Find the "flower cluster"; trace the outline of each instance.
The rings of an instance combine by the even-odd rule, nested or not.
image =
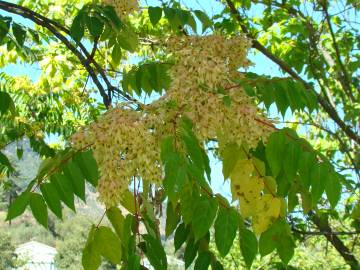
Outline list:
[[[249,65],[246,55],[251,45],[250,41],[244,37],[240,36],[229,39],[219,35],[214,35],[203,37],[173,37],[169,42],[168,50],[176,58],[176,63],[171,70],[172,83],[167,95],[167,100],[174,100],[179,108],[195,123],[195,131],[201,141],[226,136],[228,141],[247,144],[254,148],[260,139],[265,140],[270,131],[269,127],[259,123],[268,121],[259,112],[253,101],[240,86],[234,85],[229,79],[239,75],[238,69]]]
[[[171,86],[163,96],[145,107],[140,111],[134,111],[120,107],[111,109],[95,123],[83,129],[72,137],[74,148],[81,149],[90,145],[100,168],[101,176],[99,185],[100,199],[108,206],[114,205],[120,202],[122,193],[126,190],[133,177],[140,178],[157,184],[162,178],[162,169],[160,161],[160,143],[164,137],[169,135],[178,136],[179,127],[178,122],[184,116],[190,119],[194,125],[193,129],[201,144],[205,144],[209,139],[218,139],[220,147],[228,142],[235,142],[240,145],[245,144],[249,147],[256,147],[260,139],[265,141],[270,131],[269,127],[259,123],[268,121],[259,112],[252,99],[248,97],[241,87],[231,82],[230,78],[240,74],[237,70],[241,67],[248,67],[249,61],[245,58],[251,43],[244,37],[240,36],[228,39],[219,35],[202,37],[189,36],[185,37],[176,37],[168,41],[167,52],[174,57],[175,63],[170,72],[172,79]],[[179,151],[182,145],[177,145]]]
[[[90,146],[93,150],[94,156],[98,164],[101,176],[98,188],[100,195],[100,199],[108,206],[116,205],[121,199],[122,194],[126,189],[134,176],[153,183],[160,183],[161,176],[159,145],[155,138],[145,127],[140,113],[135,111],[129,110],[122,107],[117,108],[111,109],[96,122],[78,132],[72,137],[73,147],[80,150]]]
[[[120,17],[121,18],[135,12],[139,10],[139,6],[137,0],[102,0],[102,2],[104,5],[113,6],[119,18]]]
[[[176,60],[176,65],[171,69],[172,81],[172,88],[177,89],[185,88],[190,89],[199,88],[199,85],[213,89],[221,86],[231,73],[236,72],[239,67],[245,67],[249,65],[249,62],[246,58],[247,51],[251,45],[250,41],[246,38],[242,36],[238,36],[230,39],[227,39],[220,35],[212,35],[203,37],[196,36],[176,37],[169,38],[167,49],[169,53],[172,53]]]

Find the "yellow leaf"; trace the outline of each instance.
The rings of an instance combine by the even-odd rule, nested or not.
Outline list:
[[[249,159],[242,159],[244,160],[239,160],[236,164],[230,176],[231,180],[235,182],[240,182],[245,181],[245,180],[250,178],[254,170],[254,167],[252,161]]]
[[[248,159],[244,159],[246,160],[238,160],[231,174],[230,173],[231,184],[231,188],[233,200],[235,200],[242,196],[244,191],[244,184],[249,181],[254,169],[252,162]]]
[[[260,176],[265,176],[266,172],[265,174],[265,166],[264,162],[256,158],[252,158],[254,166],[257,169],[255,170],[259,177]]]
[[[240,202],[240,212],[243,218],[247,218],[252,216],[256,214],[257,205],[257,201],[248,201],[242,197],[239,198]]]
[[[252,218],[252,224],[253,230],[256,235],[260,235],[262,233],[267,230],[271,222],[270,218],[269,218],[265,216],[257,215]]]
[[[285,217],[287,212],[287,203],[285,199],[283,198],[281,198],[280,201],[281,201],[280,214],[281,217]]]
[[[281,201],[279,198],[273,197],[273,196],[269,194],[265,194],[261,199],[261,204],[259,204],[259,207],[258,212],[261,212],[262,214],[267,216],[271,218],[276,218],[279,216],[281,207]]]
[[[262,178],[258,177],[251,177],[248,181],[244,182],[241,186],[242,193],[245,195],[243,195],[247,200],[251,201],[260,199],[260,193],[263,189],[264,188],[264,184]]]
[[[265,192],[268,193],[272,194],[276,194],[277,188],[276,180],[273,177],[269,176],[265,176],[264,178]]]

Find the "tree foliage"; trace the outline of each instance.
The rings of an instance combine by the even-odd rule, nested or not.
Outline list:
[[[257,257],[276,253],[284,265],[289,265],[299,243],[308,235],[324,235],[352,269],[359,269],[359,262],[353,253],[360,227],[359,174],[359,43],[356,16],[359,7],[356,2],[314,1],[307,3],[296,1],[257,1],[229,0],[211,3],[202,10],[190,1],[183,5],[178,1],[164,1],[159,5],[120,0],[92,1],[57,1],[53,6],[42,0],[34,1],[19,0],[17,4],[0,1],[0,66],[5,69],[0,75],[0,173],[7,180],[17,173],[3,149],[8,145],[28,137],[31,146],[43,159],[37,174],[27,187],[19,192],[8,208],[7,220],[16,219],[29,207],[38,222],[47,229],[49,211],[62,220],[64,206],[76,212],[74,200],[78,198],[86,204],[86,185],[96,188],[105,207],[103,218],[91,226],[84,244],[81,262],[84,269],[96,269],[106,260],[125,269],[141,269],[142,257],[146,256],[151,265],[158,270],[169,268],[158,222],[162,204],[167,203],[165,232],[166,238],[174,234],[174,244],[176,251],[183,245],[185,268],[194,263],[196,269],[223,269],[222,260],[235,245],[240,250],[246,267],[250,268]],[[224,179],[230,183],[231,197],[212,189],[214,179],[210,165],[212,160],[221,161]],[[249,71],[251,64],[247,57],[253,50],[262,54],[265,65],[275,64],[280,70],[277,75]],[[10,76],[7,71],[10,65],[24,63],[31,72],[40,68],[39,75]],[[56,135],[63,144],[56,147],[49,142]],[[214,14],[208,13],[212,5],[217,6]],[[23,150],[19,147],[16,155],[21,159]],[[217,251],[209,248],[213,238]],[[102,222],[105,216],[109,219],[111,226]],[[344,221],[350,226],[338,227]]]

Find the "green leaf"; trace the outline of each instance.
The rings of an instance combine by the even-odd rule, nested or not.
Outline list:
[[[112,208],[107,209],[106,214],[109,220],[116,232],[120,239],[123,239],[123,236],[125,219],[121,212],[119,208],[115,207],[110,207]]]
[[[195,245],[194,240],[195,239],[189,239],[191,240],[187,241],[187,245],[186,245],[184,253],[185,269],[187,269],[191,264],[194,260],[196,256],[197,252],[199,246],[197,242]]]
[[[293,81],[290,81],[291,87],[290,87],[286,89],[286,93],[292,112],[294,112],[302,107],[300,105],[301,99],[300,95],[298,91],[295,90],[297,89],[293,87]]]
[[[23,156],[23,154],[24,152],[22,148],[17,148],[16,151],[17,158],[20,160]]]
[[[118,17],[116,12],[113,6],[107,6],[103,8],[104,13],[106,17],[106,18],[110,19],[110,20],[112,24],[116,30],[120,30],[121,29],[123,25],[119,17]]]
[[[265,151],[267,160],[272,172],[273,176],[275,177],[280,173],[284,159],[284,155],[286,147],[285,142],[285,136],[283,132],[275,132],[270,135]]]
[[[243,151],[241,151],[239,146],[235,143],[231,143],[226,145],[224,149],[221,153],[221,155],[223,163],[223,167],[222,172],[223,170],[224,179],[228,179],[236,164],[239,159],[244,157],[242,155]]]
[[[224,97],[223,95],[222,101],[223,99],[223,104],[227,107],[231,107],[231,98],[229,96],[225,95]]]
[[[184,185],[186,179],[187,173],[185,165],[185,162],[180,155],[176,154],[173,161],[169,162],[165,165],[165,178],[163,182],[166,194],[169,198],[172,201],[176,200],[178,194],[182,189]]]
[[[82,265],[84,269],[85,270],[96,270],[100,267],[101,263],[101,257],[99,252],[94,241],[94,239],[96,232],[97,228],[93,225],[91,229],[89,232],[86,244],[82,254]]]
[[[191,223],[193,219],[194,207],[194,205],[199,198],[197,194],[196,193],[192,193],[188,188],[185,190],[180,198],[181,213],[183,221],[187,225]]]
[[[276,178],[277,188],[277,195],[281,197],[286,197],[291,186],[291,182],[290,181],[286,175],[283,168],[280,172],[279,174]]]
[[[19,216],[24,212],[26,208],[29,203],[30,199],[30,193],[29,191],[25,191],[19,195],[10,205],[8,211],[6,221],[11,220]]]
[[[161,154],[160,156],[163,163],[166,164],[167,162],[171,162],[174,157],[174,153],[175,153],[173,144],[174,146],[173,140],[174,140],[173,136],[168,136],[164,138],[161,143]]]
[[[94,158],[91,150],[90,150],[83,152],[79,153],[74,156],[74,160],[76,163],[80,168],[83,175],[89,183],[90,183],[95,187],[97,186],[99,177],[99,173],[97,164],[95,159]]]
[[[284,160],[289,161],[284,164],[283,168],[287,177],[287,179],[291,182],[292,182],[296,175],[298,168],[298,162],[301,152],[301,150],[297,143],[292,142],[288,142],[285,152]]]
[[[85,30],[85,25],[86,15],[84,12],[80,11],[74,19],[71,26],[70,30],[70,34],[74,39],[76,41],[81,42],[79,41],[83,38]]]
[[[146,83],[150,85],[150,91],[147,93],[150,95],[153,89],[154,90],[157,92],[161,92],[161,88],[159,80],[158,65],[153,63],[152,63],[148,65],[147,65],[147,70],[146,74],[147,76],[145,77],[148,82]],[[146,67],[146,66],[142,66],[145,67]]]
[[[168,237],[173,233],[177,226],[180,221],[180,217],[178,208],[176,206],[175,210],[171,202],[169,201],[167,205],[166,214],[166,219],[165,236]]]
[[[195,19],[191,13],[189,13],[189,15],[187,23],[192,29],[194,33],[197,33],[197,24]]]
[[[96,248],[103,257],[114,264],[120,264],[121,260],[121,243],[119,239],[115,233],[109,228],[104,226],[101,226],[96,230],[94,238],[94,243],[96,246]]]
[[[162,141],[161,148],[161,158],[165,166],[165,178],[163,182],[166,194],[171,201],[175,201],[179,193],[182,189],[184,185],[186,178],[187,173],[184,159],[177,153],[173,149],[173,137],[167,137]]]
[[[240,246],[241,252],[244,258],[246,266],[250,269],[251,266],[255,258],[258,251],[258,242],[256,237],[252,231],[246,229],[242,229],[241,231],[240,229]]]
[[[12,30],[16,40],[19,46],[22,47],[24,44],[26,36],[26,32],[23,27],[16,23],[13,23],[12,26]]]
[[[207,15],[203,11],[199,10],[195,10],[194,12],[197,18],[201,21],[202,25],[202,32],[204,33],[207,28],[211,28],[213,23],[212,22]]]
[[[212,270],[224,270],[223,266],[222,265],[219,261],[214,262],[216,263],[212,263]]]
[[[45,183],[40,185],[40,188],[42,195],[51,211],[59,218],[62,219],[62,212],[60,199],[56,190],[56,189],[52,183]]]
[[[124,49],[130,52],[135,52],[138,46],[139,40],[138,41],[138,37],[135,33],[128,29],[124,30],[122,30],[118,35],[117,39],[116,39],[119,45]]]
[[[12,19],[8,17],[0,17],[0,44],[2,44],[2,42],[7,35],[9,31],[10,27],[10,24]]]
[[[158,227],[157,226],[155,215],[148,212],[143,212],[142,215],[143,219],[143,223],[145,226],[146,230],[150,236],[151,235],[154,239],[155,238],[160,240]],[[149,208],[147,210],[151,211],[153,210]]]
[[[300,156],[299,161],[299,171],[300,179],[305,188],[307,189],[310,187],[311,181],[311,169],[314,164],[316,164],[316,158],[314,154],[309,152],[303,151]]]
[[[281,113],[284,118],[289,105],[287,98],[286,91],[286,90],[282,84],[280,84],[280,87],[274,90],[275,98],[275,102],[278,109]]]
[[[323,163],[317,163],[312,167],[311,174],[311,190],[312,204],[313,206],[317,204],[318,200],[320,199],[322,195],[325,190],[325,186],[326,186],[329,173],[329,167],[327,166]]]
[[[276,248],[280,258],[287,265],[294,253],[294,249],[295,245],[291,235],[291,232],[288,224],[283,220],[278,220],[273,223],[271,227],[260,236],[259,245],[259,249],[261,256],[265,256],[265,255],[269,254]]]
[[[180,28],[182,24],[179,17],[178,17],[176,13],[176,9],[172,8],[165,7],[164,10],[165,17],[167,18],[173,30],[177,30]]]
[[[211,171],[209,163],[209,159],[205,151],[201,146],[192,129],[193,124],[192,123],[190,119],[183,117],[180,124],[182,128],[181,130],[182,138],[185,144],[187,152],[189,156],[192,161],[197,167],[205,172],[208,178],[210,181],[210,177]]]
[[[6,155],[4,155],[0,150],[0,164],[7,167],[12,167],[10,162]]]
[[[132,194],[129,190],[126,190],[123,194],[121,201],[121,205],[127,209],[130,213],[135,214],[136,212],[136,210],[134,198],[133,192]]]
[[[196,258],[194,269],[199,270],[208,270],[209,267],[211,263],[212,255],[209,251],[199,252],[197,259]]]
[[[146,234],[148,235],[143,235],[146,245],[146,251],[145,253],[151,264],[156,270],[166,270],[167,268],[167,259],[166,254],[162,245],[160,241],[150,235]]]
[[[38,222],[46,228],[48,227],[48,213],[46,204],[43,198],[40,194],[35,193],[31,193],[30,200],[30,207],[32,211],[33,215]]]
[[[190,12],[186,10],[180,9],[176,9],[175,12],[176,12],[176,16],[180,21],[182,26],[184,27],[188,22],[190,14]]]
[[[232,208],[227,209],[220,207],[219,212],[217,218],[215,222],[215,242],[221,256],[225,257],[228,253],[232,245],[235,238],[239,223],[239,217],[237,211]]]
[[[276,233],[275,229],[274,231],[274,226],[272,226],[266,231],[261,234],[259,241],[259,250],[260,254],[262,257],[267,255],[274,251],[276,248],[276,242],[275,242],[273,237]]]
[[[335,208],[339,200],[340,200],[342,187],[340,182],[339,177],[336,173],[330,173],[328,176],[327,185],[326,183],[325,190],[326,194],[332,208]]]
[[[1,114],[5,114],[9,111],[13,113],[14,115],[15,111],[15,106],[13,101],[9,94],[5,92],[1,91],[0,92],[0,112]]]
[[[74,161],[71,161],[67,163],[63,169],[64,175],[70,179],[72,183],[74,192],[78,197],[84,201],[85,201],[85,181],[80,168],[79,167]]]
[[[150,6],[148,9],[149,17],[150,17],[150,21],[154,27],[157,23],[158,23],[162,16],[162,9],[159,7],[154,7]]]
[[[189,234],[189,229],[190,228],[186,227],[185,223],[181,223],[177,228],[175,232],[174,238],[174,242],[175,252],[179,249],[186,240]]]
[[[127,265],[125,266],[125,270],[137,270],[142,269],[141,266],[141,261],[140,263],[141,259],[140,256],[136,255],[138,254],[134,254],[130,256],[127,262]]]
[[[194,211],[192,221],[193,230],[195,238],[196,241],[202,238],[208,232],[214,221],[217,212],[218,204],[217,200],[213,198],[209,198],[204,196],[198,199],[193,206],[194,207]]]
[[[68,207],[74,211],[75,211],[74,198],[73,188],[72,185],[71,180],[60,173],[55,173],[57,174],[53,174],[50,178],[50,181],[54,186],[60,198]]]
[[[104,23],[98,18],[94,16],[86,16],[86,25],[90,33],[93,37],[94,38],[98,38],[102,33],[104,29]]]
[[[111,54],[112,61],[115,66],[118,66],[120,63],[122,56],[122,52],[121,47],[117,42],[113,47]]]
[[[279,256],[283,263],[287,265],[294,254],[294,249],[295,245],[293,241],[291,236],[286,236],[288,237],[282,237],[282,238],[277,244],[277,249]]]

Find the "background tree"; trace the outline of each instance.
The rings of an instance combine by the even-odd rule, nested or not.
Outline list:
[[[358,6],[357,2],[313,1],[304,3],[297,1],[237,1],[214,1],[202,8],[189,2],[182,5],[176,1],[162,1],[158,3],[143,3],[139,9],[136,1],[106,1],[102,2],[58,1],[51,5],[44,1],[20,1],[16,4],[0,1],[0,9],[18,17],[0,16],[1,66],[22,62],[32,71],[40,69],[35,79],[28,76],[10,76],[4,72],[0,76],[2,133],[0,139],[2,148],[27,136],[31,147],[45,159],[34,179],[9,208],[8,220],[23,213],[28,203],[37,221],[48,227],[47,206],[57,217],[62,218],[61,204],[74,209],[74,195],[85,201],[85,180],[99,190],[101,199],[106,205],[106,213],[117,235],[101,223],[95,223],[89,233],[82,261],[84,268],[92,269],[101,263],[101,257],[130,269],[140,268],[140,258],[145,254],[155,269],[166,269],[167,263],[157,226],[161,203],[167,198],[166,237],[175,232],[175,247],[179,248],[185,241],[185,266],[195,260],[195,269],[222,268],[218,258],[227,254],[236,234],[239,233],[240,249],[246,265],[250,267],[259,250],[262,257],[276,250],[283,264],[288,264],[294,252],[295,243],[300,243],[307,237],[324,236],[351,268],[359,269],[357,237],[359,233],[359,71]],[[205,177],[210,178],[209,153],[222,161],[224,178],[231,178],[232,198],[239,202],[230,206],[228,199],[211,188]],[[249,70],[245,58],[248,44],[266,68]],[[0,161],[3,174],[11,177],[17,170],[1,151]],[[214,222],[215,241],[220,257],[209,249],[209,230]],[[46,143],[55,136],[64,142],[59,148]],[[110,159],[126,164],[123,170],[116,170]],[[117,207],[122,204],[130,212],[125,218]],[[80,126],[88,125],[97,122],[70,138]],[[253,101],[264,110],[257,114]],[[118,102],[126,102],[117,109],[111,108]],[[146,234],[140,228],[140,224],[146,228]]]
[[[0,258],[0,265],[2,269],[11,269],[16,266],[16,260],[15,248],[12,244],[9,235],[3,232],[0,232],[0,251],[1,249]]]

